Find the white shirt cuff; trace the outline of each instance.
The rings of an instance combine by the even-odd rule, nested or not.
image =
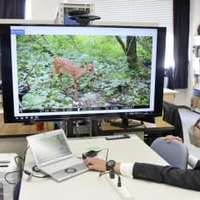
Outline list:
[[[188,156],[188,163],[193,169],[195,167],[198,161],[198,159],[196,157],[191,155],[190,153]]]
[[[134,163],[121,163],[120,166],[120,174],[124,176],[132,178],[134,176],[132,174]]]

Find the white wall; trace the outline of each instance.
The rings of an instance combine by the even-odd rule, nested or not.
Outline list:
[[[58,8],[58,3],[61,1],[59,0],[27,0],[31,2],[31,19],[36,20],[54,20],[56,16]]]

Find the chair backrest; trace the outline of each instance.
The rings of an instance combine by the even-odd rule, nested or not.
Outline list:
[[[186,146],[182,143],[180,141],[174,140],[171,143],[167,142],[166,141],[164,137],[159,137],[152,142],[151,147],[151,148],[155,151],[165,160],[172,166],[175,167],[177,167],[184,170],[187,169],[188,154],[188,150]]]
[[[172,131],[166,131],[166,132],[165,136],[166,135],[172,134],[171,135],[182,137],[180,138],[184,139],[183,136],[183,131],[181,117],[179,112],[178,107],[177,105],[167,102],[164,101],[163,104],[163,120],[173,125],[174,126],[174,130]]]

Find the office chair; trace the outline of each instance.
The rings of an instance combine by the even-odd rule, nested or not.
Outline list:
[[[178,136],[182,138],[182,140],[184,139],[183,136],[183,132],[182,123],[179,111],[178,112],[178,107],[174,104],[167,102],[164,101],[163,104],[163,120],[169,123],[174,126],[174,130],[165,132],[163,135],[164,136],[171,134],[171,135]]]
[[[174,104],[164,101],[163,102],[163,120],[174,126],[174,129],[172,130],[162,131],[160,135],[158,136],[157,134],[149,132],[150,131],[144,133],[146,133],[145,138],[145,142],[149,145],[151,145],[152,141],[157,138],[161,136],[171,135],[178,136],[184,141],[183,132],[181,117],[178,108],[178,106]]]
[[[168,162],[171,166],[180,168],[181,169],[186,170],[187,168],[188,154],[188,150],[186,146],[182,143],[180,141],[174,140],[170,143],[169,143],[165,141],[165,137],[159,137],[152,142],[151,147],[154,151],[158,153],[162,158]]]

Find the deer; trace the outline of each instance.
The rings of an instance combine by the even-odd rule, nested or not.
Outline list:
[[[75,90],[75,98],[77,101],[78,97],[78,81],[79,79],[87,74],[93,75],[94,73],[94,68],[92,60],[89,64],[84,63],[86,64],[82,67],[79,66],[71,60],[63,57],[55,57],[52,62],[53,66],[53,69],[51,73],[50,74],[51,78],[55,73],[56,75],[57,73],[63,88],[62,79],[62,75],[64,74],[70,76],[73,81],[73,86]]]

